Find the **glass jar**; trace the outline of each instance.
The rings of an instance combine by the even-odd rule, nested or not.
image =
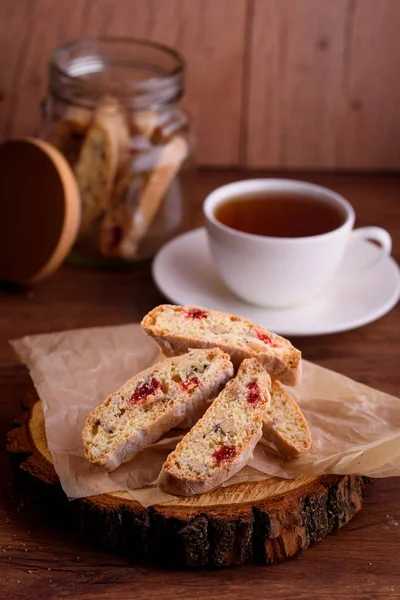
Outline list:
[[[193,170],[192,145],[188,115],[179,105],[184,92],[184,62],[178,53],[166,46],[142,40],[119,38],[99,38],[72,42],[55,50],[50,58],[48,94],[42,106],[42,136],[59,148],[68,160],[75,172],[80,193],[82,213],[80,231],[72,257],[82,262],[104,264],[139,261],[151,257],[160,246],[187,226],[188,202],[185,196]]]

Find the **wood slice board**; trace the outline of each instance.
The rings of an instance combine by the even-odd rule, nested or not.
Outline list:
[[[44,418],[40,400],[33,394],[23,401],[22,411],[8,435],[7,448],[19,472],[25,474],[50,496],[72,514],[85,536],[104,548],[163,564],[193,566],[226,566],[248,562],[267,564],[275,564],[283,561],[347,523],[361,509],[363,480],[357,476],[339,476],[331,475],[292,480],[274,478],[260,482],[242,483],[191,498],[178,498],[167,504],[144,508],[126,492],[114,492],[67,502],[59,483],[46,442]]]

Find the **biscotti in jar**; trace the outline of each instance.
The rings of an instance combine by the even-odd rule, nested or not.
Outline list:
[[[165,242],[190,225],[187,192],[193,180],[192,141],[189,118],[179,105],[184,92],[184,63],[180,55],[166,46],[141,40],[110,38],[79,40],[59,48],[51,55],[48,98],[43,102],[42,135],[62,152],[75,172],[81,199],[81,221],[79,234],[72,257],[77,262],[109,266],[140,261],[150,258]]]

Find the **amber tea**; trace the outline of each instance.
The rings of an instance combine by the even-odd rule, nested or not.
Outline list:
[[[346,221],[346,213],[339,207],[312,197],[295,194],[271,194],[266,195],[240,196],[230,199],[216,207],[214,215],[224,225],[243,232],[264,236],[284,238],[309,237],[330,232],[340,227]]]

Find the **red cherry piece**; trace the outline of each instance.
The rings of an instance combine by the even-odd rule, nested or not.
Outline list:
[[[213,453],[213,456],[218,464],[219,464],[224,461],[233,459],[236,455],[237,453],[236,446],[232,445],[223,445],[217,450]]]
[[[185,311],[186,315],[186,317],[191,319],[196,320],[204,319],[208,317],[208,312],[205,311],[200,309],[190,309],[189,311]]]
[[[161,389],[161,383],[157,379],[153,377],[151,381],[140,384],[136,389],[132,395],[130,399],[130,403],[136,403],[147,398],[147,397],[151,395],[155,395],[158,389]]]
[[[193,392],[195,388],[199,386],[200,384],[200,380],[195,376],[194,376],[190,378],[182,382],[181,381],[180,388],[184,391]]]
[[[274,342],[270,336],[263,332],[258,330],[256,330],[255,334],[257,338],[264,342],[265,343],[273,347],[277,347],[277,344]]]
[[[247,385],[248,393],[247,398],[247,402],[253,406],[256,406],[261,399],[261,395],[259,387],[257,383],[256,382],[252,382]]]

